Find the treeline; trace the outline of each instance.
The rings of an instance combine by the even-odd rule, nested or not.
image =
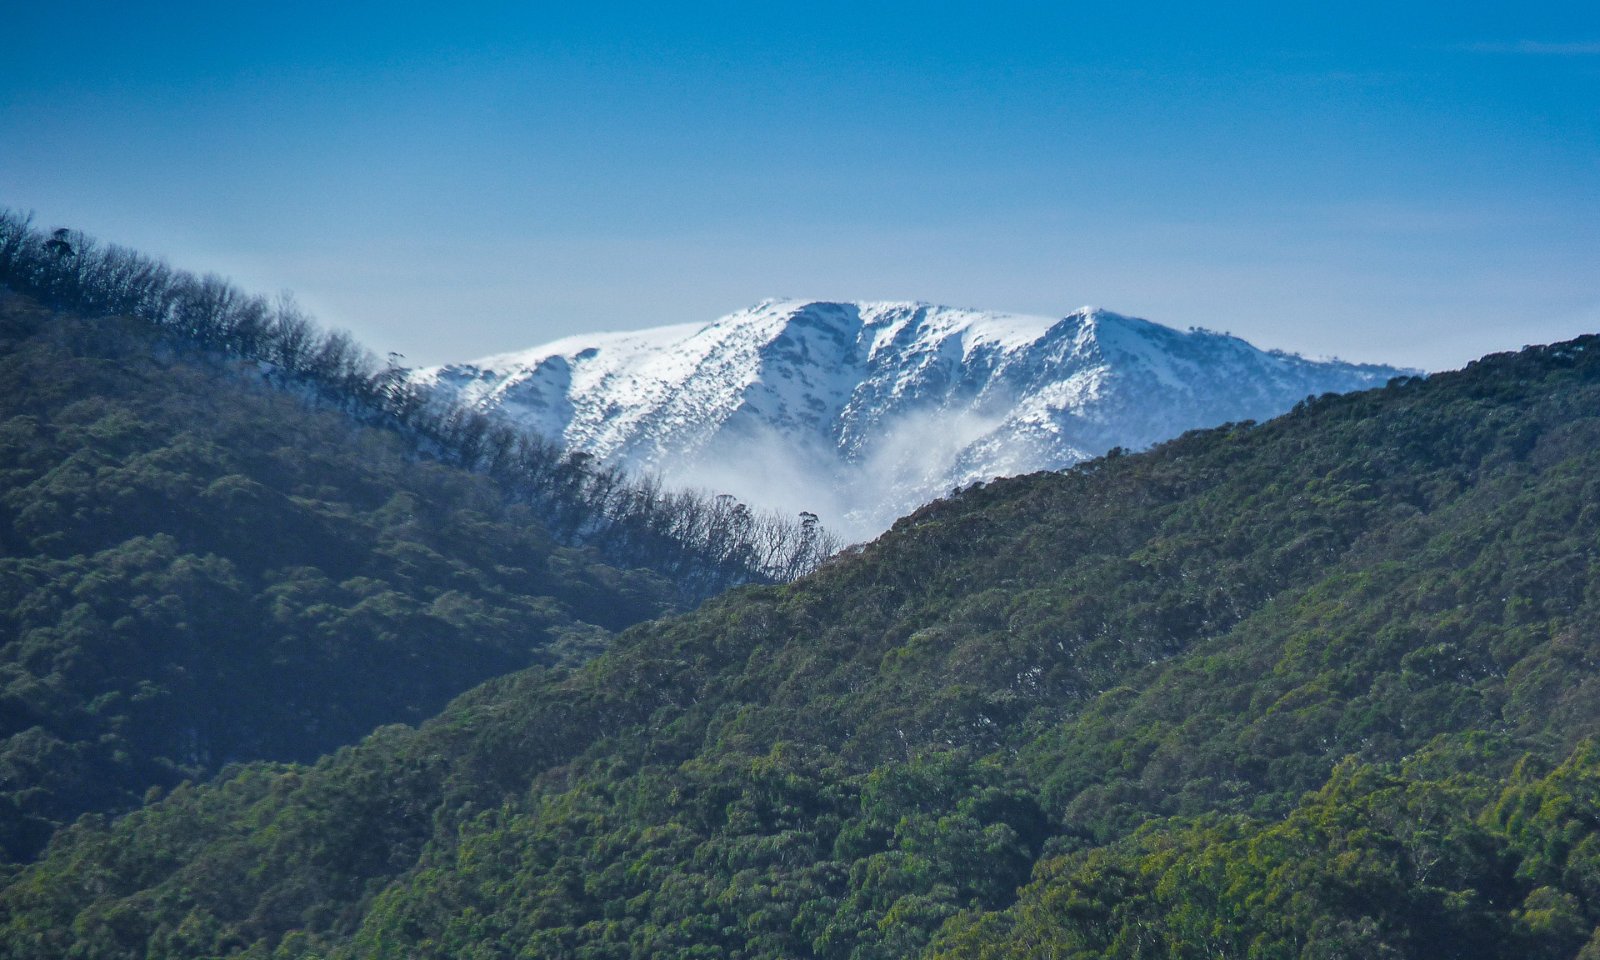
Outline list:
[[[706,960],[1056,957],[1060,958],[1597,958],[1600,944],[1600,338],[1586,338],[1360,394],[1318,399],[1266,424],[1192,433],[1150,451],[985,485],[916,512],[870,546],[790,585],[739,591],[629,631],[578,670],[505,675],[465,695],[422,727],[389,728],[310,767],[237,766],[207,785],[181,787],[116,822],[82,819],[0,889],[0,955],[114,958],[702,958]]]
[[[490,475],[518,502],[529,505],[563,544],[596,548],[613,564],[651,569],[672,578],[686,599],[703,598],[744,582],[788,582],[814,569],[841,546],[813,514],[792,520],[775,512],[755,511],[731,497],[695,491],[666,491],[655,477],[636,477],[455,403],[409,381],[403,367],[383,364],[344,331],[324,331],[287,296],[272,299],[247,293],[216,275],[198,276],[121,246],[102,244],[74,229],[37,230],[30,216],[0,208],[0,284],[57,308],[91,316],[124,315],[154,326],[177,343],[263,365],[274,382],[299,388],[365,422],[400,432],[417,454]]]

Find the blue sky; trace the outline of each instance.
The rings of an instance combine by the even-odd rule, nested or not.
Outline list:
[[[1600,7],[1594,4],[1229,5],[861,4],[537,5],[105,4],[64,1],[7,11],[7,58],[0,70],[0,204],[34,211],[41,226],[70,225],[266,293],[289,289],[321,319],[419,364],[475,357],[586,330],[708,320],[768,296],[927,301],[1057,315],[1088,302],[1170,324],[1224,328],[1265,346],[1443,369],[1488,352],[1600,330]]]

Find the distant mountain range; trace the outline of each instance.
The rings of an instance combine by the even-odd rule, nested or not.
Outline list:
[[[1230,335],[1199,329],[1184,331],[1090,307],[1056,318],[957,309],[915,302],[832,302],[768,300],[713,322],[571,337],[523,351],[412,372],[413,379],[474,407],[495,413],[610,464],[659,473],[668,484],[702,487],[762,506],[818,512],[834,530],[853,540],[872,536],[918,505],[974,481],[1068,466],[1118,446],[1138,449],[1198,427],[1278,415],[1309,395],[1365,389],[1410,372],[1386,366],[1314,360],[1259,348]]]

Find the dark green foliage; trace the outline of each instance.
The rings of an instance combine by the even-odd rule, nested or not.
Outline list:
[[[1349,397],[1311,400],[1278,421],[1190,434],[1151,452],[975,488],[902,521],[888,536],[790,586],[737,590],[681,618],[636,626],[580,670],[514,673],[468,693],[419,730],[388,731],[308,768],[246,768],[166,797],[119,822],[81,821],[0,894],[0,942],[16,956],[755,957],[1569,957],[1600,952],[1600,690],[1600,343],[1589,340],[1486,360],[1465,371]]]
[[[262,385],[251,369],[190,354],[158,356],[150,332],[134,324],[50,315],[15,296],[0,297],[0,489],[0,852],[6,859],[31,858],[58,824],[87,811],[120,811],[137,805],[148,789],[212,774],[230,760],[310,760],[389,721],[419,722],[476,682],[533,663],[572,662],[593,651],[602,633],[662,613],[673,590],[656,576],[606,569],[592,553],[557,547],[523,508],[511,508],[485,479],[409,457],[395,438],[332,413],[311,413],[301,401]]]
[[[1499,760],[1484,744],[1458,739],[1437,743],[1407,764],[1376,766],[1347,761],[1282,819],[1268,823],[1235,815],[1152,822],[1124,841],[1043,862],[1016,905],[998,914],[968,914],[945,928],[933,957],[1019,957],[1042,943],[1062,957],[1224,956],[1282,960],[1343,957],[1572,958],[1595,930],[1600,823],[1595,784],[1600,775],[1600,745],[1589,739],[1549,776],[1531,775],[1524,762],[1503,785],[1471,771],[1499,769]]]

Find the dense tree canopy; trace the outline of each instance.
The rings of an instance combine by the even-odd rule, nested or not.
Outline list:
[[[1487,359],[1462,372],[1304,404],[1274,422],[1193,433],[1152,451],[970,489],[900,522],[886,537],[789,586],[739,589],[681,617],[634,626],[597,659],[571,672],[534,669],[487,682],[420,727],[390,727],[311,766],[236,765],[207,785],[181,787],[119,821],[84,819],[0,892],[0,943],[13,954],[97,957],[991,957],[1588,957],[1600,953],[1600,747],[1600,341],[1588,340]]]
[[[58,824],[86,811],[127,810],[153,788],[212,774],[229,761],[264,758],[310,760],[389,721],[419,722],[478,681],[534,663],[570,663],[594,651],[606,632],[671,610],[676,591],[656,574],[607,568],[593,551],[559,547],[525,508],[510,506],[491,481],[410,456],[393,434],[357,426],[341,413],[313,411],[246,368],[194,354],[156,350],[148,330],[133,322],[64,318],[0,291],[0,855],[29,858]]]

